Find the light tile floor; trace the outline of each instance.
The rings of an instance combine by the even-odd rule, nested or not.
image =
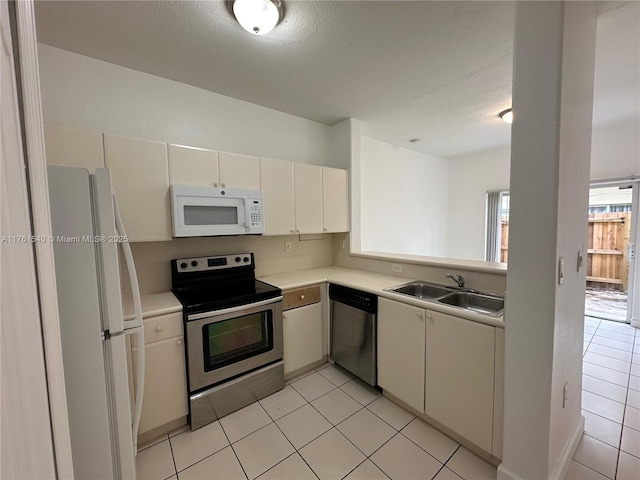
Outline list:
[[[183,428],[157,439],[137,454],[138,480],[235,479],[361,479],[412,479],[459,480],[496,479],[496,468],[446,436],[387,399],[337,366],[325,365],[287,382],[284,390],[193,432]]]
[[[585,433],[576,451],[565,480],[609,479],[622,480],[640,480],[640,334],[638,330],[628,325],[594,318],[586,317],[583,356],[583,372],[582,413],[585,418]]]
[[[137,454],[137,472],[139,480],[264,479],[394,479],[475,480],[496,478],[496,468],[457,443],[390,401],[337,366],[325,365],[287,382],[283,390],[222,419],[193,432],[183,428],[157,439]],[[585,324],[583,375],[583,414],[585,418],[585,433],[570,465],[566,480],[610,479],[614,480],[640,479],[640,333],[628,325],[586,317]]]

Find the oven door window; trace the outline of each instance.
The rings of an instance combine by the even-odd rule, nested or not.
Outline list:
[[[204,370],[208,372],[246,359],[269,351],[273,349],[273,328],[272,311],[268,310],[203,325]]]

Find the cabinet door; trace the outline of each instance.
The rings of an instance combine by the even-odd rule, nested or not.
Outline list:
[[[296,233],[321,233],[323,228],[322,205],[322,167],[295,163],[294,166],[294,189]]]
[[[183,337],[177,337],[159,342],[145,345],[145,365],[144,395],[139,435],[162,426],[187,415],[188,411],[184,346]],[[132,348],[133,365],[136,366],[137,347]]]
[[[321,302],[285,311],[283,315],[284,373],[287,374],[307,366],[322,359],[322,315]]]
[[[218,172],[218,151],[169,144],[168,149],[170,184],[177,184],[212,186],[217,187],[219,183]]]
[[[234,188],[256,190],[260,190],[260,174],[259,157],[225,152],[219,152],[219,176],[221,188]]]
[[[420,412],[424,412],[425,344],[425,311],[420,308],[379,297],[378,304],[378,352],[377,356],[378,378],[378,383],[382,388]]]
[[[84,167],[92,169],[105,166],[104,159],[104,151],[102,133],[98,132],[79,130],[48,125],[44,126],[45,144],[47,164],[69,166]]]
[[[264,212],[265,228],[264,235],[289,235],[295,233],[294,220],[294,167],[292,162],[260,157],[260,171],[261,187],[264,197]]]
[[[111,169],[114,190],[116,191],[124,226],[131,242],[171,240],[167,144],[163,143],[104,134],[105,160],[106,166]]]
[[[348,208],[349,204],[348,197],[348,173],[346,170],[322,167],[323,179],[323,208],[324,232],[330,233],[335,232],[344,232],[349,231],[349,217]]]
[[[426,332],[426,385],[425,413],[434,419],[488,452],[492,452],[492,436],[493,424],[495,327],[436,312],[428,312]]]

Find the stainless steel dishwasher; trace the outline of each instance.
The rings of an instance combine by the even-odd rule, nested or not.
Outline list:
[[[377,320],[378,296],[338,285],[330,284],[329,288],[330,306],[330,357],[333,361],[372,386],[377,386],[377,366],[376,362],[377,350]]]

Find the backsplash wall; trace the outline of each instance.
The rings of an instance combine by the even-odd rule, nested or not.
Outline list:
[[[334,265],[334,245],[333,234],[324,234],[320,240],[300,240],[298,236],[238,236],[181,238],[166,242],[144,242],[131,244],[141,293],[150,293],[168,291],[171,287],[171,279],[170,260],[177,258],[252,252],[255,256],[256,268],[256,277],[285,272]],[[127,275],[121,261],[121,275],[124,295],[130,295],[130,287]],[[285,241],[292,242],[292,252],[285,253]]]

